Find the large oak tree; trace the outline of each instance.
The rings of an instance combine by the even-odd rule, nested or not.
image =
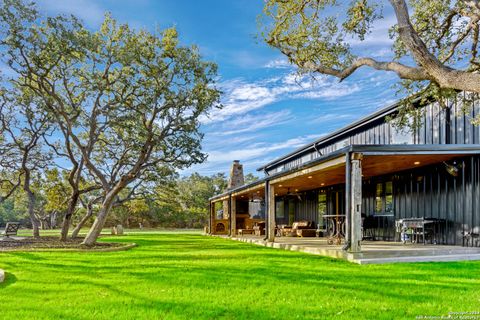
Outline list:
[[[84,240],[84,245],[91,245],[95,243],[111,209],[122,190],[153,169],[158,173],[167,175],[176,170],[204,160],[206,155],[201,152],[201,136],[198,117],[219,103],[219,91],[213,86],[217,67],[212,63],[203,61],[196,46],[182,46],[179,42],[177,31],[173,28],[154,33],[144,30],[134,30],[127,25],[119,24],[108,15],[99,30],[94,32],[86,28],[76,18],[60,16],[42,19],[34,8],[16,0],[4,0],[0,16],[4,38],[1,42],[4,49],[4,60],[17,75],[11,79],[12,86],[27,96],[34,96],[41,99],[41,105],[53,118],[56,126],[68,137],[75,149],[80,153],[85,166],[102,188],[103,194],[102,203],[93,225]]]
[[[263,35],[268,44],[278,49],[287,56],[290,62],[299,67],[301,71],[330,75],[343,80],[362,67],[369,67],[374,69],[396,73],[409,93],[419,91],[422,96],[436,96],[449,95],[458,90],[480,93],[480,62],[479,55],[480,0],[390,0],[386,2],[370,0],[339,1],[335,0],[268,0],[265,5],[264,12],[265,19]],[[390,34],[394,41],[392,48],[395,56],[390,60],[378,60],[373,57],[355,54],[351,44],[352,40],[362,41],[383,18],[384,9],[393,10],[397,22],[391,25]]]

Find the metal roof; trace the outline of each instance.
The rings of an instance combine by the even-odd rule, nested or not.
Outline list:
[[[315,150],[315,147],[320,144],[325,143],[358,128],[363,125],[367,124],[382,118],[394,112],[398,109],[400,105],[399,100],[397,102],[379,110],[363,118],[337,130],[327,135],[320,138],[313,142],[299,148],[285,155],[270,162],[263,166],[258,168],[257,171],[262,171],[270,167],[283,162],[302,153],[309,151]]]
[[[335,151],[307,162],[297,167],[267,176],[259,180],[227,191],[221,194],[214,196],[209,199],[210,201],[218,199],[236,192],[262,184],[268,181],[294,172],[340,156],[347,153],[354,152],[358,152],[367,155],[391,155],[414,154],[452,154],[465,155],[480,154],[480,144],[450,144],[440,145],[432,144],[412,145],[404,144],[400,145],[394,144],[388,145],[351,145]]]

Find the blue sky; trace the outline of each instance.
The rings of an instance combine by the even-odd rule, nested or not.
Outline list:
[[[364,69],[341,83],[335,78],[320,76],[314,81],[307,77],[299,78],[295,75],[295,70],[282,55],[257,39],[257,17],[262,11],[263,1],[247,0],[75,0],[36,0],[40,10],[48,14],[71,13],[82,19],[90,28],[97,28],[102,21],[104,12],[108,11],[121,22],[127,22],[134,27],[151,29],[177,26],[183,44],[198,44],[205,59],[216,62],[219,67],[219,86],[224,93],[222,100],[224,108],[213,112],[210,118],[202,118],[202,130],[205,134],[203,148],[209,155],[207,162],[184,171],[183,175],[194,171],[208,175],[218,172],[227,172],[232,161],[239,160],[244,163],[245,172],[254,172],[257,167],[337,129],[395,101],[395,92],[392,86],[396,80],[396,75]],[[387,59],[391,54],[387,30],[394,20],[393,16],[386,10],[383,19],[363,43],[354,42],[353,47],[359,54],[373,56],[379,59]]]

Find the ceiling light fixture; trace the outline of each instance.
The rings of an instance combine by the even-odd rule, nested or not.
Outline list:
[[[421,162],[420,161],[416,161],[415,160],[414,165],[420,165]]]

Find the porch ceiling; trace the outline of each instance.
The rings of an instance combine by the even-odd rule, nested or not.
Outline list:
[[[255,197],[259,197],[264,198],[265,196],[265,185],[263,182],[258,185],[253,186],[250,188],[242,190],[232,193],[232,197],[234,197],[239,200],[251,200]]]
[[[461,156],[457,154],[440,154],[432,155],[419,154],[415,155],[365,155],[362,164],[362,172],[364,178],[372,177],[401,171],[409,169],[421,167],[452,160]]]
[[[275,194],[280,196],[288,193],[289,192],[299,192],[319,188],[326,186],[343,183],[345,182],[345,156],[344,156],[330,160],[310,168],[299,171],[281,178],[273,180],[272,182],[275,188]]]
[[[275,194],[280,196],[285,195],[290,188],[290,192],[300,192],[319,188],[337,184],[345,183],[345,163],[336,167],[332,168],[325,169],[321,171],[305,175],[278,183],[275,187]]]
[[[277,179],[272,181],[275,188],[275,194],[281,196],[291,192],[300,192],[345,183],[345,162],[337,161],[338,162],[330,166],[318,167],[316,170],[314,166],[309,170],[303,170],[291,175],[285,177],[281,180]],[[423,154],[407,155],[403,154],[401,155],[364,155],[362,163],[362,169],[363,177],[368,178],[425,166],[446,161],[449,161],[465,155],[459,154]]]

